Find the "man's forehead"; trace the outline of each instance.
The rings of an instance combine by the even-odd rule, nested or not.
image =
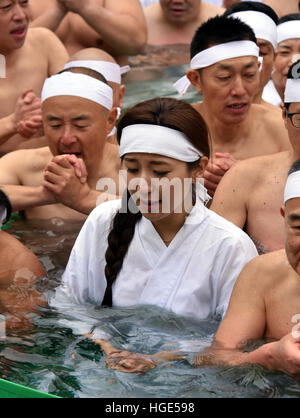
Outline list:
[[[103,106],[91,100],[85,98],[74,96],[55,96],[51,97],[44,101],[42,108],[43,108],[43,112],[51,112],[55,111],[57,112],[62,110],[69,113],[81,111],[79,113],[96,112],[102,113],[105,110]]]
[[[258,62],[256,57],[249,56],[247,57],[240,57],[232,58],[220,61],[213,65],[209,67],[206,67],[216,70],[220,70],[241,69],[245,69],[253,67],[258,64],[256,63]]]
[[[300,197],[296,197],[296,198],[289,199],[286,203],[286,214],[287,218],[289,221],[293,221],[300,220]]]
[[[300,114],[300,102],[293,102],[295,103],[291,103],[289,107],[289,113],[297,113],[299,112]]]

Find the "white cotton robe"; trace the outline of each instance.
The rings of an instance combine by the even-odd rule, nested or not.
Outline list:
[[[227,309],[233,286],[245,264],[258,255],[255,246],[251,240],[241,229],[204,207],[203,203],[198,200],[183,226],[167,248],[151,222],[144,217],[137,223],[133,239],[124,260],[123,266],[112,288],[113,307],[121,307],[144,304],[155,305],[172,311],[177,314],[200,320],[212,316],[219,315],[223,317]],[[60,298],[62,294],[79,304],[92,304],[100,306],[106,289],[105,266],[105,255],[107,248],[107,239],[114,217],[121,205],[121,200],[102,203],[90,215],[83,227],[72,250],[69,261],[63,276],[63,282],[57,293],[56,298]]]

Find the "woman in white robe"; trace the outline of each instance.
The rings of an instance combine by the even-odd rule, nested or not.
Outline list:
[[[89,304],[119,307],[146,304],[156,305],[181,315],[199,320],[217,315],[222,318],[226,312],[233,286],[245,264],[258,254],[252,241],[243,231],[205,207],[205,190],[198,181],[206,167],[210,151],[208,130],[202,118],[189,104],[172,99],[154,99],[137,105],[123,116],[118,127],[118,136],[120,143],[120,155],[127,173],[127,188],[122,199],[103,203],[92,212],[82,229],[71,253],[61,286],[57,291],[52,306],[64,307],[67,300],[80,304]],[[90,336],[105,349],[107,354],[116,350],[105,342],[110,337],[98,328]],[[174,187],[170,192],[169,183],[175,179],[180,179],[179,200]],[[123,366],[114,364],[114,368],[125,371],[136,371],[136,363],[124,370]],[[168,212],[163,209],[163,196],[170,196]],[[168,179],[165,185],[160,184],[155,191],[154,180]],[[82,328],[84,335],[92,330]],[[111,356],[121,354],[119,350]]]

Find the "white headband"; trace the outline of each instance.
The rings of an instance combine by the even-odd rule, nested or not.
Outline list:
[[[285,205],[288,200],[295,198],[299,198],[300,196],[300,170],[289,175],[286,184],[284,192],[284,203]]]
[[[254,32],[256,37],[257,38],[265,40],[271,43],[275,52],[277,48],[277,27],[275,23],[269,16],[264,13],[256,11],[248,10],[246,11],[242,11],[234,13],[228,17],[239,18],[243,22],[250,26]]]
[[[296,79],[288,79],[286,83],[285,91],[284,96],[284,103],[300,103],[300,78]]]
[[[281,42],[289,39],[300,38],[300,20],[295,20],[291,21],[285,22],[277,26],[277,40],[278,44]]]
[[[191,61],[190,68],[193,69],[199,69],[208,67],[218,62],[228,59],[241,57],[248,56],[252,56],[259,57],[259,49],[257,45],[252,41],[235,41],[214,46],[202,51],[193,57]],[[190,86],[191,84],[186,75],[175,83],[174,85],[178,92],[182,95],[184,95]]]
[[[77,61],[71,61],[67,63],[64,67],[64,69],[68,69],[74,67],[81,67],[91,69],[98,72],[104,76],[107,81],[116,83],[121,85],[121,76],[127,72],[131,70],[129,66],[120,67],[118,64],[104,61],[96,60],[79,60]]]
[[[42,103],[49,98],[59,96],[74,96],[90,100],[110,110],[113,108],[113,92],[111,87],[97,79],[84,74],[65,72],[64,73],[55,75],[47,79],[44,84],[41,95]]]
[[[149,153],[161,155],[185,162],[194,162],[200,159],[203,155],[200,151],[196,149],[182,132],[162,126],[146,124],[129,125],[122,130],[119,153],[121,157],[129,153]]]

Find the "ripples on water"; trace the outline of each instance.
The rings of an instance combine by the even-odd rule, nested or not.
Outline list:
[[[112,343],[125,349],[150,354],[163,350],[179,349],[188,353],[186,360],[173,362],[169,368],[163,363],[143,376],[123,373],[106,368],[103,354],[100,348],[84,338],[73,335],[71,330],[58,325],[64,316],[49,308],[43,308],[33,322],[35,326],[31,331],[10,333],[5,341],[0,341],[0,376],[14,382],[63,397],[104,397],[108,398],[169,397],[185,398],[194,397],[300,397],[300,386],[294,379],[279,373],[271,373],[257,366],[234,368],[205,367],[196,369],[193,366],[193,355],[203,348],[209,346],[219,323],[213,319],[195,323],[149,305],[126,309],[109,309],[95,310],[91,313],[108,327],[114,336]],[[17,221],[9,231],[18,238],[36,254],[45,266],[50,279],[39,280],[38,288],[48,295],[53,293],[60,280],[74,242],[82,224],[75,222],[64,222],[58,218],[48,222]],[[158,79],[128,84],[125,100],[125,109],[142,100],[158,96],[178,97],[171,84],[184,74],[182,66],[158,70],[163,81]],[[188,101],[200,100],[198,95],[191,89],[185,98]]]

